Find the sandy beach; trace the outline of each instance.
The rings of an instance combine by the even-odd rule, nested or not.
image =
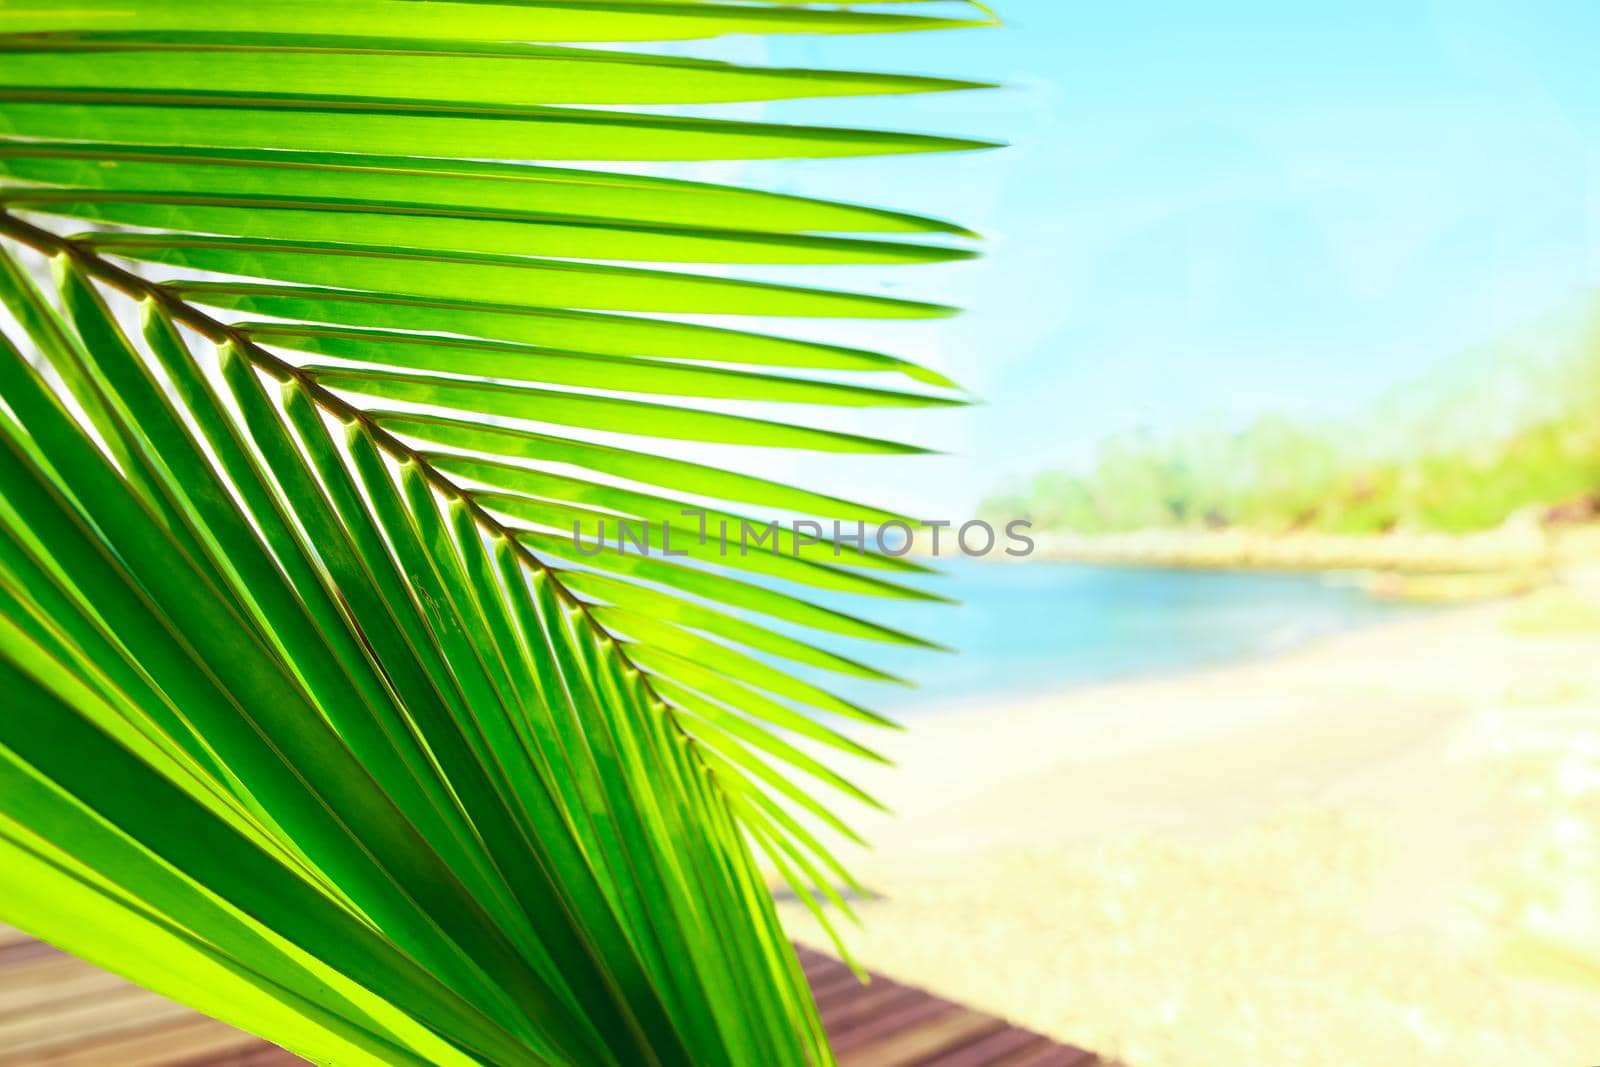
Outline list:
[[[1446,609],[1325,639],[1274,658],[1165,678],[944,708],[877,746],[900,765],[854,775],[897,813],[854,818],[875,848],[840,853],[879,898],[859,903],[863,928],[843,927],[862,963],[1141,1067],[1551,1065],[1600,1063],[1600,655],[1600,590],[1590,574],[1515,600]],[[797,902],[781,905],[794,935],[822,946],[824,937]]]

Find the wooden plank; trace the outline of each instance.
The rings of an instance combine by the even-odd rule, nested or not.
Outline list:
[[[1000,1019],[951,1005],[952,1011],[919,1025],[901,1030],[855,1050],[850,1057],[852,1061],[877,1067],[915,1067],[926,1060],[985,1036],[1007,1030],[1007,1024]]]
[[[1047,1042],[1045,1046],[1029,1050],[1015,1057],[996,1062],[986,1067],[1091,1067],[1101,1062],[1094,1054],[1077,1048]]]
[[[57,951],[53,947],[30,938],[25,938],[0,945],[0,969],[16,966],[31,960],[52,957]]]
[[[916,998],[861,1019],[854,1025],[836,1034],[830,1033],[830,1043],[842,1063],[862,1063],[871,1061],[856,1059],[852,1054],[913,1025],[924,1026],[947,1015],[967,1011],[959,1006],[925,996]]]
[[[0,1021],[0,1048],[9,1053],[41,1053],[62,1046],[64,1038],[73,1043],[92,1043],[111,1039],[120,1031],[137,1031],[166,1020],[187,1020],[195,1017],[193,1010],[134,986],[124,984],[100,997],[49,1005],[43,1010]]]
[[[838,973],[823,974],[809,981],[813,995],[820,1007],[830,996],[840,995],[848,995],[851,990],[864,989],[865,985],[849,968],[842,968]]]
[[[6,946],[23,942],[31,942],[35,940],[21,930],[5,924],[0,924],[0,947]]]
[[[127,983],[118,976],[83,966],[74,960],[46,960],[6,975],[6,981],[0,984],[0,1022],[29,1014],[48,1013],[54,1006],[80,1000],[113,997],[117,991],[128,987]]]
[[[849,981],[829,982],[826,986],[812,985],[813,998],[820,1007],[833,1003],[862,999],[877,991],[893,988],[900,988],[900,984],[879,976],[872,976],[868,982],[862,982],[852,973],[849,977]]]
[[[210,1055],[176,1064],[164,1065],[164,1067],[307,1067],[305,1061],[282,1049],[259,1042],[249,1047],[225,1052],[220,1055]]]
[[[292,1054],[135,986],[0,925],[0,1067],[310,1067]],[[810,983],[823,1025],[842,1067],[1089,1067],[1100,1062],[1094,1056],[912,987],[875,974],[864,986],[841,961],[808,947],[796,945],[797,958]]]
[[[856,1025],[862,1020],[896,1009],[905,1004],[929,999],[927,995],[916,989],[881,979],[862,989],[852,989],[820,1006],[819,1011],[824,1028],[834,1037]]]
[[[971,1042],[947,1050],[920,1063],[917,1067],[988,1067],[1048,1045],[1048,1039],[1030,1031],[1014,1027],[1008,1027]]]
[[[823,956],[817,953],[811,953],[809,958],[804,956],[800,957],[802,972],[809,980],[822,975],[836,973],[840,971],[851,973],[849,967],[841,961],[830,957]]]
[[[9,1002],[19,991],[73,982],[87,974],[105,974],[81,961],[53,950],[46,954],[39,954],[31,958],[20,958],[0,966],[0,1001]]]
[[[215,1020],[190,1012],[185,1016],[139,1030],[125,1031],[114,1040],[94,1043],[76,1043],[12,1055],[9,1051],[0,1061],[8,1067],[169,1067],[200,1062],[234,1051],[260,1048],[263,1043],[260,1039]]]

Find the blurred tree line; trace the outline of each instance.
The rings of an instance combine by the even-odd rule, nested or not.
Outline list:
[[[982,512],[993,519],[1029,518],[1041,529],[1094,533],[1170,527],[1377,533],[1396,529],[1465,533],[1497,527],[1515,514],[1536,508],[1550,519],[1584,520],[1600,512],[1600,312],[1588,303],[1576,314],[1564,314],[1444,368],[1435,375],[1389,394],[1360,417],[1336,424],[1317,424],[1269,415],[1239,430],[1202,429],[1163,435],[1138,430],[1108,439],[1088,470],[1043,472],[1022,490],[987,500]]]

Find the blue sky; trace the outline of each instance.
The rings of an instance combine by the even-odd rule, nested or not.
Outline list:
[[[970,156],[748,165],[736,177],[758,185],[950,215],[987,235],[986,258],[976,264],[899,270],[885,290],[963,304],[963,318],[924,326],[827,326],[825,334],[927,360],[967,384],[987,402],[968,412],[854,420],[850,426],[908,437],[957,454],[933,460],[875,462],[822,472],[829,485],[928,514],[963,516],[987,493],[1045,467],[1083,463],[1108,433],[1245,419],[1266,410],[1337,416],[1460,352],[1572,301],[1600,279],[1600,3],[1072,4],[1056,0],[1013,0],[998,6],[1010,25],[1000,30],[889,38],[781,40],[745,54],[756,61],[977,76],[1007,83],[1000,92],[768,106],[767,117],[976,134],[1010,142],[1010,149]],[[868,286],[885,272],[865,267],[812,280]],[[819,482],[813,457],[777,463],[776,473]]]

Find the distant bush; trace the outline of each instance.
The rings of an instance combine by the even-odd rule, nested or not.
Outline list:
[[[1038,528],[1091,533],[1167,527],[1240,527],[1277,532],[1305,529],[1345,533],[1378,533],[1394,529],[1463,532],[1495,528],[1523,509],[1558,507],[1565,517],[1583,517],[1600,505],[1600,314],[1586,307],[1580,315],[1459,361],[1434,377],[1396,391],[1359,419],[1336,425],[1303,424],[1281,416],[1267,416],[1238,431],[1201,430],[1161,436],[1140,430],[1106,441],[1090,470],[1044,472],[1022,491],[990,499],[983,508],[988,516],[1028,517]]]

